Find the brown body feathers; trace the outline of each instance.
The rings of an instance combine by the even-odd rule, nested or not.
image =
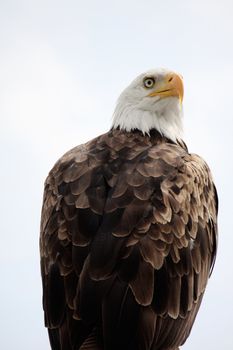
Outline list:
[[[200,157],[188,153],[185,145],[173,143],[153,130],[150,136],[143,136],[140,131],[128,132],[112,130],[83,145],[79,146],[66,153],[55,165],[46,180],[42,213],[40,246],[41,252],[41,265],[43,284],[43,304],[45,315],[45,322],[49,332],[51,346],[53,350],[167,350],[174,350],[184,343],[189,334],[198,311],[211,269],[215,260],[217,229],[216,223],[217,209],[217,196],[208,166]]]

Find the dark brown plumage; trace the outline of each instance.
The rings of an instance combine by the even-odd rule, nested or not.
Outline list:
[[[216,218],[217,214],[217,196],[208,166],[199,156],[189,153],[184,144],[176,144],[163,137],[155,130],[151,130],[151,136],[143,136],[140,131],[127,132],[120,130],[112,130],[83,145],[79,146],[66,153],[54,166],[46,180],[42,213],[40,246],[41,254],[41,267],[43,283],[43,304],[45,315],[45,323],[48,328],[52,350],[112,350],[116,349],[139,350],[174,350],[184,343],[189,334],[200,305],[207,281],[215,259],[217,234]]]

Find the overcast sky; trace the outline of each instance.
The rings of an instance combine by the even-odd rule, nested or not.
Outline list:
[[[54,0],[0,0],[0,149],[1,173],[0,270],[1,276],[0,299],[0,347],[5,350],[49,350],[47,332],[43,325],[38,243],[40,214],[44,179],[55,161],[67,150],[108,130],[111,124],[111,118],[116,99],[124,87],[140,73],[154,67],[168,67],[183,74],[185,85],[184,112],[185,118],[185,140],[191,151],[203,156],[211,167],[218,190],[220,203],[219,224],[219,249],[216,265],[190,338],[181,349],[194,350],[198,349],[227,350],[233,349],[232,321],[233,299],[232,245],[233,241],[232,223],[233,211],[232,201],[233,147],[233,115],[232,111],[233,97],[233,0],[145,0],[141,1],[129,0],[106,1]]]

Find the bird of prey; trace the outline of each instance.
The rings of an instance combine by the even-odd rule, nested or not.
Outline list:
[[[46,179],[41,220],[40,251],[43,288],[43,308],[52,350],[177,350],[186,340],[190,333],[215,261],[217,240],[217,194],[208,165],[198,155],[190,153],[182,138],[182,116],[183,78],[178,74],[167,69],[155,69],[140,75],[123,91],[117,102],[113,117],[112,127],[108,132],[70,150],[57,161]]]

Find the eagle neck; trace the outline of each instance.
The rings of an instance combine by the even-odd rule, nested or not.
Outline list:
[[[153,111],[146,110],[141,108],[137,106],[133,106],[131,103],[126,104],[118,103],[114,112],[113,117],[113,121],[112,128],[114,129],[118,128],[125,131],[129,132],[137,129],[141,131],[143,135],[150,135],[151,130],[155,129],[163,136],[171,140],[176,143],[182,139],[183,133],[183,114],[182,107],[174,100],[166,101],[166,102],[161,110],[155,108]]]

